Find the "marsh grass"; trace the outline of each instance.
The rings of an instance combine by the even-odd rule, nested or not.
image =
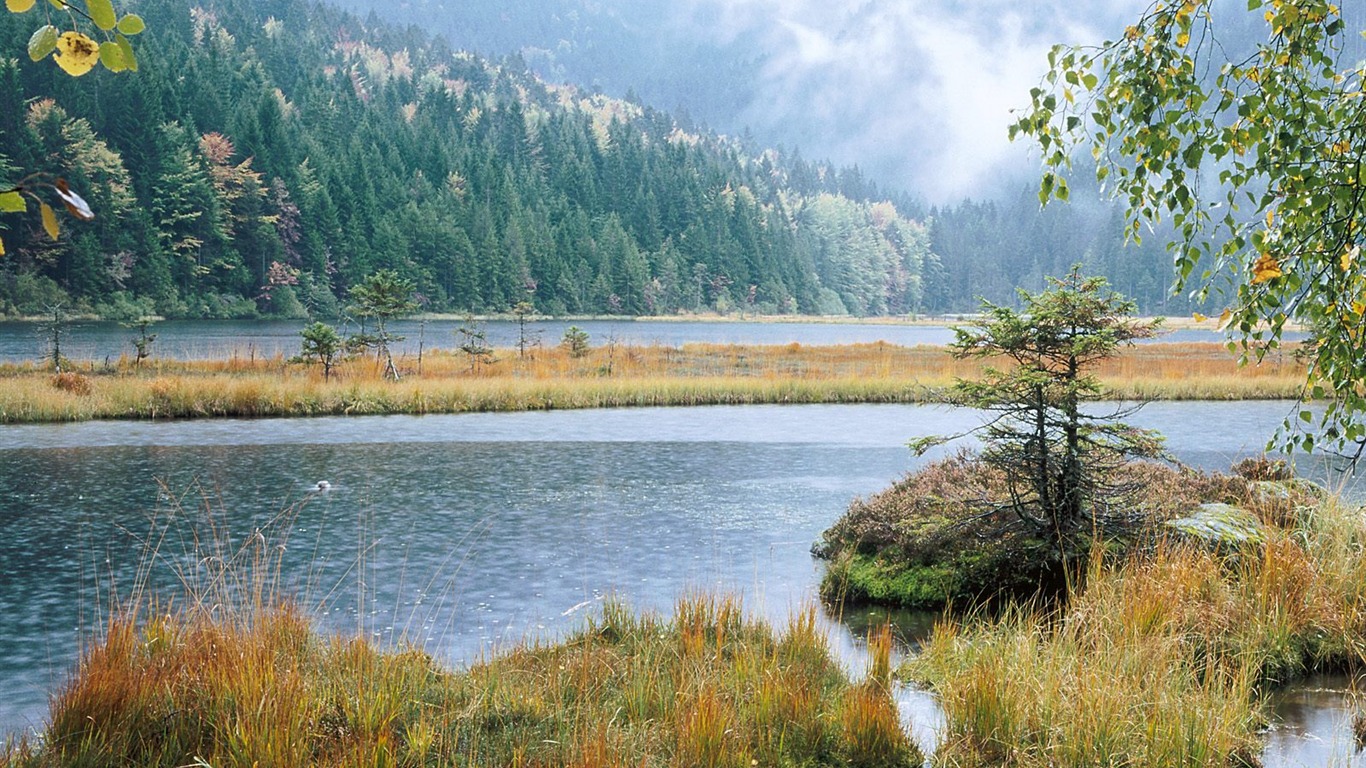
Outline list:
[[[1072,593],[1065,610],[1015,606],[996,616],[942,621],[920,655],[903,671],[933,686],[944,707],[949,729],[935,759],[945,765],[1058,765],[1203,766],[1256,765],[1264,696],[1272,686],[1313,671],[1359,667],[1366,663],[1366,521],[1361,510],[1330,500],[1306,513],[1290,528],[1274,528],[1266,546],[1231,557],[1176,543],[1110,565],[1097,552],[1085,585]]]
[[[707,595],[683,596],[671,618],[637,613],[610,601],[577,632],[556,643],[528,641],[463,669],[450,668],[404,642],[381,646],[366,636],[328,636],[319,632],[282,579],[283,540],[294,510],[287,510],[267,525],[235,539],[211,519],[188,535],[154,521],[138,536],[145,546],[144,560],[66,685],[53,696],[50,724],[37,741],[8,745],[0,760],[5,768],[61,766],[488,766],[654,766],[751,768],[756,765],[849,766],[912,766],[923,758],[903,729],[890,693],[890,633],[876,635],[868,680],[852,681],[832,655],[813,607],[794,614],[782,630],[748,617],[737,599]]]
[[[218,361],[136,363],[128,357],[106,366],[82,365],[80,387],[61,385],[50,375],[31,365],[0,365],[0,422],[66,421],[99,418],[175,418],[293,416],[401,413],[408,414],[660,405],[938,401],[956,378],[977,376],[977,362],[953,360],[941,347],[903,347],[879,343],[820,347],[799,345],[759,346],[689,344],[681,348],[622,346],[594,349],[579,359],[558,348],[543,349],[525,360],[505,349],[497,354],[499,362],[472,370],[457,352],[428,352],[418,375],[415,360],[399,360],[404,379],[397,383],[384,380],[381,367],[370,358],[344,361],[326,382],[320,371],[277,358],[235,357]],[[1239,369],[1220,344],[1144,344],[1107,363],[1099,373],[1111,397],[1122,399],[1235,399],[1299,397],[1305,371],[1290,358]]]

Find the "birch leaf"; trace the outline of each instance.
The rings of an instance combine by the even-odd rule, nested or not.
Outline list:
[[[35,30],[28,43],[28,55],[32,61],[37,63],[57,49],[58,32],[57,28],[51,25],[45,25]]]
[[[41,203],[41,215],[43,227],[53,241],[58,240],[60,233],[60,228],[54,211],[47,203]]]
[[[127,70],[134,72],[138,71],[138,63],[132,45],[125,35],[117,33],[115,42],[116,42],[123,54],[123,62]]]
[[[59,37],[57,43],[58,54],[55,58],[56,63],[69,74],[76,77],[86,74],[98,63],[100,56],[100,47],[94,40],[80,32],[68,31]]]
[[[78,194],[70,189],[65,179],[58,179],[55,185],[55,190],[68,212],[74,217],[82,221],[89,221],[94,219],[94,213],[86,201]]]
[[[123,51],[116,41],[106,41],[100,44],[99,55],[100,62],[108,69],[113,72],[121,72],[127,69],[123,56]]]
[[[145,23],[143,19],[136,14],[127,14],[118,21],[117,28],[118,32],[130,36],[137,35],[144,31],[145,27]]]
[[[101,30],[110,31],[116,26],[117,16],[111,0],[86,0],[87,9],[92,22]]]

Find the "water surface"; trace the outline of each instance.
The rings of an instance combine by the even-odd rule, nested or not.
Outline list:
[[[819,573],[808,548],[856,496],[876,492],[918,464],[904,444],[916,436],[956,432],[977,423],[973,412],[923,405],[734,406],[730,407],[302,419],[84,423],[0,426],[0,616],[0,732],[41,726],[48,694],[60,685],[113,590],[127,594],[150,532],[168,532],[158,546],[160,565],[192,566],[203,556],[189,536],[212,525],[236,546],[262,529],[271,546],[286,540],[284,576],[327,629],[408,640],[453,663],[464,663],[521,638],[552,638],[580,625],[611,594],[641,609],[668,611],[679,596],[699,589],[740,593],[751,611],[780,621],[812,600]],[[1185,462],[1216,470],[1256,451],[1291,409],[1290,403],[1156,403],[1133,420],[1166,432],[1170,449]],[[913,700],[923,721],[934,717],[928,697]],[[835,641],[853,645],[858,624]],[[1327,467],[1309,464],[1302,469],[1322,477]],[[332,489],[315,493],[315,482],[326,479]],[[162,587],[175,587],[163,566]]]
[[[578,326],[590,335],[590,344],[654,345],[676,347],[689,343],[773,345],[789,344],[824,345],[884,342],[904,346],[949,344],[955,336],[949,327],[882,323],[639,321],[626,318],[618,320],[541,320],[528,325],[529,343],[556,346],[569,326]],[[299,354],[301,321],[259,320],[255,321],[167,321],[154,324],[148,331],[158,336],[151,349],[155,357],[178,359],[267,358]],[[76,322],[69,325],[62,341],[64,355],[75,360],[101,361],[134,354],[132,341],[139,332],[111,322]],[[406,339],[393,347],[399,355],[415,356],[419,349],[458,349],[460,320],[406,321],[393,322],[392,329]],[[40,327],[32,323],[0,322],[0,362],[39,360],[47,354],[49,340]],[[489,342],[497,348],[511,348],[517,345],[520,330],[514,321],[493,320],[485,324]],[[1181,330],[1159,337],[1159,341],[1220,341],[1223,335],[1207,330]],[[342,325],[343,334],[356,330]]]

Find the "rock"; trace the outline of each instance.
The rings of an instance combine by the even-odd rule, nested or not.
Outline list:
[[[1198,506],[1184,517],[1167,521],[1166,526],[1191,539],[1216,546],[1227,546],[1236,548],[1248,545],[1259,545],[1266,541],[1266,533],[1264,525],[1255,515],[1241,508],[1226,503],[1206,503]]]

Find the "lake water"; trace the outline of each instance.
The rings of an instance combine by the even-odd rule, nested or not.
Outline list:
[[[61,685],[111,589],[131,589],[149,530],[166,532],[158,547],[159,584],[173,590],[170,566],[191,567],[205,555],[188,537],[212,523],[239,545],[261,528],[272,546],[288,538],[283,577],[326,629],[406,639],[457,665],[524,638],[552,638],[577,626],[610,595],[638,608],[669,611],[679,595],[700,590],[740,593],[751,611],[778,620],[812,601],[819,573],[808,547],[856,496],[876,492],[919,463],[904,446],[914,436],[956,432],[977,422],[971,412],[915,404],[729,407],[242,421],[125,422],[0,426],[0,646],[0,733],[41,727],[49,693]],[[1290,403],[1152,403],[1132,421],[1167,433],[1170,450],[1187,463],[1216,470],[1255,452],[1289,411]],[[904,702],[923,728],[935,713],[923,693]],[[846,648],[857,642],[835,623],[834,639]],[[1325,467],[1307,464],[1303,469],[1322,478]],[[312,492],[318,480],[329,480],[330,491]]]
[[[953,332],[946,326],[865,323],[638,321],[627,320],[542,320],[528,325],[529,341],[551,346],[558,344],[568,326],[576,325],[589,334],[591,344],[598,347],[611,341],[622,344],[680,346],[686,343],[749,344],[776,345],[794,343],[821,345],[885,342],[902,346],[943,345],[953,341]],[[293,356],[299,352],[302,321],[167,321],[154,324],[148,331],[158,336],[152,348],[154,356],[172,359],[223,359],[231,357]],[[137,332],[115,323],[72,322],[62,340],[65,357],[99,362],[133,354]],[[460,320],[404,321],[390,326],[406,340],[394,346],[398,354],[416,356],[420,343],[423,349],[457,349]],[[32,361],[47,355],[48,339],[38,324],[0,322],[0,362]],[[514,348],[520,336],[516,322],[494,320],[485,324],[489,341],[497,348]],[[1180,330],[1158,338],[1167,341],[1221,341],[1223,335],[1205,330]]]

